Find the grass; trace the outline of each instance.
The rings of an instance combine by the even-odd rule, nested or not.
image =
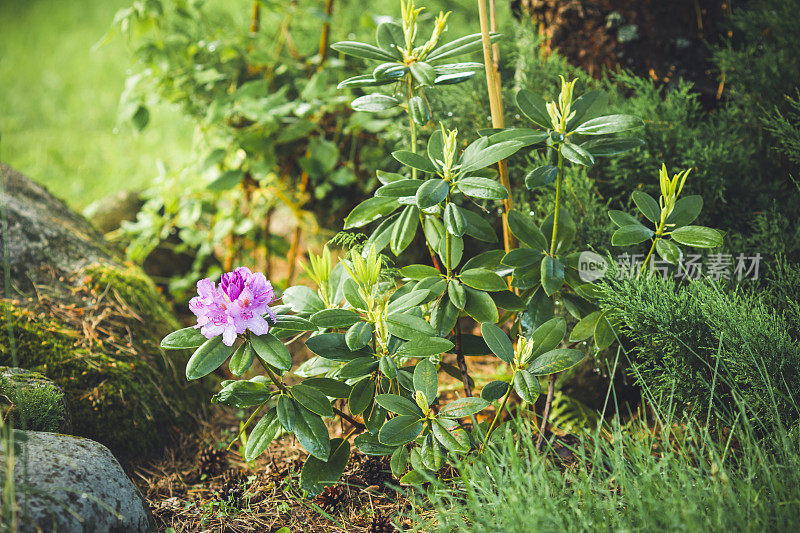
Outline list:
[[[138,136],[128,124],[118,124],[117,115],[118,103],[132,55],[123,39],[117,38],[102,46],[95,46],[108,30],[117,9],[130,4],[131,0],[2,0],[0,7],[0,159],[47,186],[52,192],[78,209],[118,189],[141,189],[148,185],[156,172],[156,161],[163,160],[169,165],[178,163],[187,155],[191,142],[191,126],[175,111],[165,108],[154,114],[152,126]]]

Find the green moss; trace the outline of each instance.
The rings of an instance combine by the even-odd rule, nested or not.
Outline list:
[[[0,365],[16,365],[42,373],[63,389],[71,410],[74,433],[106,444],[114,453],[123,458],[160,449],[174,430],[188,426],[208,397],[208,390],[201,386],[189,387],[182,373],[189,354],[171,352],[169,358],[159,347],[160,337],[178,326],[166,303],[149,280],[136,268],[120,268],[107,265],[93,265],[77,277],[84,284],[78,289],[82,299],[106,304],[101,326],[87,337],[84,333],[87,321],[84,310],[64,305],[58,308],[58,319],[49,311],[34,311],[15,302],[0,299],[0,311],[13,330],[16,362],[13,357],[7,328],[0,329]]]
[[[9,415],[14,427],[36,431],[59,432],[69,431],[70,424],[63,391],[43,375],[37,372],[33,372],[18,368],[0,367],[0,393],[3,397],[0,401],[7,400],[10,404]]]

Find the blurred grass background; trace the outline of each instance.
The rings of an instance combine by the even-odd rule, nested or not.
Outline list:
[[[119,189],[142,189],[156,174],[156,163],[160,158],[169,165],[177,163],[187,155],[191,145],[192,126],[176,111],[164,108],[153,114],[151,126],[138,135],[129,123],[117,124],[118,103],[132,56],[124,39],[118,36],[107,43],[96,46],[108,30],[117,9],[130,5],[130,0],[0,0],[0,159],[38,181],[76,208],[82,208],[93,201]]]

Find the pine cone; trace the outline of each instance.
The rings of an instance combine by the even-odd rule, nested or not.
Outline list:
[[[232,469],[227,471],[223,475],[221,488],[217,491],[217,496],[220,501],[226,502],[240,508],[247,486],[247,476],[241,471]]]
[[[367,485],[383,485],[384,483],[393,479],[388,463],[385,458],[373,457],[365,457],[365,459],[361,462],[357,471],[357,475],[362,478]]]
[[[394,533],[396,529],[391,523],[388,516],[384,516],[377,513],[373,518],[370,524],[369,529],[369,533]]]
[[[316,498],[315,503],[321,507],[324,511],[332,511],[341,507],[347,502],[347,492],[345,487],[341,485],[334,485],[332,486],[325,487],[324,491]]]
[[[226,470],[228,463],[225,450],[218,450],[213,447],[207,447],[198,454],[199,472],[200,476],[213,477],[217,476]]]

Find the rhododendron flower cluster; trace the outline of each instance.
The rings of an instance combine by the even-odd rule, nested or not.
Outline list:
[[[207,339],[222,335],[223,344],[232,347],[238,335],[248,330],[257,335],[263,335],[269,331],[270,325],[264,316],[269,316],[274,322],[277,318],[268,305],[274,300],[274,291],[271,283],[267,281],[263,273],[253,273],[246,267],[238,267],[232,272],[223,274],[218,286],[208,278],[200,280],[197,284],[198,296],[191,299],[188,307],[197,317],[198,322],[196,326]]]

